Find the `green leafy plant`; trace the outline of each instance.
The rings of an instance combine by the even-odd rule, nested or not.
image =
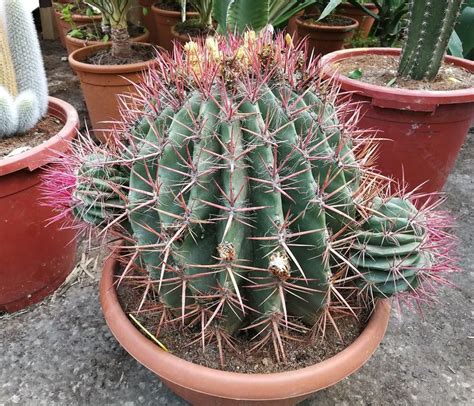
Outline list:
[[[269,25],[274,27],[279,26],[286,22],[291,17],[300,11],[315,3],[315,0],[263,0],[256,2],[252,0],[223,0],[214,2],[213,11],[214,18],[218,23],[218,31],[221,33],[241,33],[248,29],[259,31]]]
[[[187,30],[196,30],[205,34],[207,34],[213,31],[212,20],[213,0],[180,0],[181,10],[182,22],[176,26],[178,32],[186,33]],[[194,19],[186,20],[186,11],[188,3],[198,14],[198,18]]]
[[[355,308],[366,307],[377,297],[428,299],[434,286],[444,280],[443,272],[453,270],[449,254],[450,241],[446,234],[444,217],[427,204],[420,212],[409,200],[387,194],[383,181],[368,165],[374,150],[370,142],[356,139],[354,123],[339,121],[343,113],[334,104],[335,98],[319,80],[316,63],[305,63],[303,48],[295,48],[289,36],[256,35],[251,31],[242,37],[218,37],[190,43],[170,54],[160,53],[146,80],[139,87],[141,99],[123,111],[124,122],[112,142],[98,146],[85,138],[65,168],[54,168],[46,181],[51,200],[88,226],[122,239],[123,276],[147,287],[144,298],[153,293],[163,326],[199,330],[197,341],[217,343],[224,364],[222,346],[239,351],[234,337],[241,330],[254,332],[253,349],[269,345],[278,361],[285,361],[285,340],[314,337],[333,321],[334,312],[355,313]]]
[[[468,0],[463,3],[463,5],[461,9],[461,13],[455,28],[454,32],[459,39],[460,44],[458,53],[452,52],[455,56],[463,56],[468,59],[474,60],[474,0]]]
[[[398,72],[399,76],[410,78],[416,80],[433,80],[436,76],[440,68],[460,12],[463,0],[436,0],[438,1],[411,0],[408,19],[408,30],[401,57]]]
[[[378,7],[378,13],[371,31],[372,35],[380,39],[380,46],[385,47],[390,47],[394,45],[394,43],[400,39],[401,33],[404,27],[404,23],[408,10],[408,0],[374,0],[373,3]]]
[[[375,14],[370,10],[363,5],[368,2],[366,2],[359,0],[318,0],[316,2],[321,12],[319,20],[322,20],[328,16],[335,11],[338,6],[344,2],[348,3],[354,6],[363,11],[372,17],[377,18]]]
[[[129,57],[132,51],[131,47],[130,36],[128,30],[128,26],[127,15],[132,5],[132,0],[88,0],[89,4],[94,6],[99,9],[103,16],[103,20],[110,25],[110,36],[112,43],[111,54],[118,58],[125,58]]]

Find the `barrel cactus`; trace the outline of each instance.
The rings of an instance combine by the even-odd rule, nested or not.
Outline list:
[[[70,172],[77,178],[73,185],[69,184],[71,208],[76,217],[94,227],[120,234],[126,243],[123,249],[126,271],[137,267],[148,272],[148,289],[153,289],[166,312],[186,325],[200,323],[204,342],[215,339],[221,346],[232,342],[231,337],[243,328],[257,332],[256,347],[273,342],[277,358],[284,361],[283,337],[317,328],[335,308],[346,307],[349,312],[358,298],[390,297],[400,293],[418,294],[427,281],[443,281],[443,271],[452,269],[451,263],[440,260],[448,257],[433,241],[442,234],[439,227],[432,225],[433,213],[426,207],[419,211],[408,200],[387,195],[384,179],[369,167],[372,144],[354,138],[354,129],[350,122],[340,122],[341,108],[347,114],[351,106],[335,107],[329,87],[318,79],[315,64],[305,62],[304,48],[294,48],[290,37],[247,34],[243,37],[216,38],[175,48],[173,56],[164,53],[157,56],[156,65],[138,89],[143,98],[124,111],[125,121],[111,144],[76,147],[75,161]],[[65,190],[58,184],[50,189]]]
[[[48,104],[48,94],[47,83],[38,39],[32,16],[26,9],[24,2],[17,0],[6,0],[0,3],[0,130],[0,138],[24,132],[33,127],[42,116],[46,113]]]

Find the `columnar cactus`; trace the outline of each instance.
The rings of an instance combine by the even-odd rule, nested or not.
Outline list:
[[[46,78],[39,43],[31,14],[24,8],[24,3],[19,0],[6,0],[0,4],[0,10],[5,22],[0,19],[0,60],[1,64],[0,83],[0,137],[9,136],[26,131],[34,126],[41,117],[46,113],[48,104],[48,92]]]
[[[444,57],[447,47],[462,6],[463,0],[410,0],[410,8],[408,16],[408,27],[407,38],[403,48],[402,54],[398,70],[399,75],[416,80],[433,80],[437,75]]]
[[[358,295],[389,297],[400,292],[413,292],[423,286],[418,277],[420,270],[436,273],[440,281],[438,249],[430,244],[434,234],[422,215],[406,199],[385,197],[380,188],[383,179],[365,167],[372,148],[355,139],[350,125],[338,122],[339,112],[326,85],[319,83],[315,64],[306,65],[303,50],[294,47],[289,37],[257,37],[250,32],[242,39],[237,37],[209,39],[202,43],[188,43],[183,50],[175,49],[173,57],[161,53],[157,58],[157,67],[138,89],[143,96],[143,108],[130,107],[123,114],[127,122],[112,144],[77,148],[72,174],[77,179],[71,189],[70,203],[76,216],[92,226],[120,233],[127,242],[123,252],[127,262],[124,269],[141,268],[148,272],[147,286],[157,294],[165,312],[185,324],[200,324],[204,343],[215,338],[220,346],[231,343],[230,337],[244,327],[258,332],[257,346],[273,343],[278,359],[285,359],[281,336],[308,331],[334,308],[349,307]],[[64,191],[66,186],[50,185],[50,189]],[[54,183],[56,174],[52,173],[48,180]]]

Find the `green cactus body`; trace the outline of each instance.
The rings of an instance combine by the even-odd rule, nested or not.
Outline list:
[[[173,314],[195,326],[197,318],[206,337],[221,340],[243,328],[254,328],[265,340],[277,339],[280,329],[304,325],[312,327],[328,312],[338,279],[352,273],[346,280],[364,290],[369,287],[376,296],[388,296],[403,291],[411,291],[419,284],[418,271],[430,266],[433,258],[423,248],[427,231],[419,224],[424,221],[411,203],[399,198],[388,200],[363,196],[364,208],[358,201],[366,179],[373,177],[356,158],[351,140],[339,125],[336,108],[319,93],[315,81],[302,80],[307,76],[300,66],[301,55],[281,35],[271,46],[265,37],[254,39],[249,35],[247,39],[217,40],[215,44],[187,44],[183,55],[176,53],[173,60],[163,56],[157,58],[163,66],[155,77],[159,86],[169,86],[169,79],[159,76],[169,71],[180,81],[180,96],[170,100],[171,91],[164,93],[154,106],[161,106],[154,119],[147,113],[124,137],[123,146],[128,143],[126,157],[117,156],[113,159],[94,156],[83,158],[73,198],[83,202],[75,208],[76,215],[89,222],[103,227],[120,217],[131,231],[127,238],[148,273],[162,304]]]
[[[426,238],[426,231],[416,225],[419,215],[415,207],[405,200],[394,198],[385,202],[380,199],[375,199],[373,207],[373,213],[362,226],[363,231],[357,236],[357,241],[352,248],[351,262],[358,270],[362,277],[358,282],[362,286],[368,288],[373,296],[386,297],[408,290],[412,291],[418,287],[420,282],[417,276],[419,269],[428,269],[431,265],[431,256],[422,250],[423,244]]]
[[[463,0],[411,0],[410,4],[408,32],[406,41],[404,45],[398,70],[399,76],[410,78],[416,80],[433,80],[437,75],[444,57],[447,47],[462,6]]]

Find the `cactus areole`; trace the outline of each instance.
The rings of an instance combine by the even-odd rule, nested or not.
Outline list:
[[[76,181],[66,205],[85,223],[119,235],[127,241],[122,250],[126,274],[135,268],[147,270],[149,287],[158,295],[164,313],[181,325],[200,324],[204,342],[215,340],[222,346],[229,344],[241,328],[256,332],[255,346],[273,345],[278,361],[285,360],[284,337],[324,330],[324,323],[332,319],[331,313],[343,309],[350,313],[359,301],[392,296],[426,298],[435,282],[443,280],[443,271],[453,270],[448,256],[449,241],[440,246],[434,240],[445,240],[442,221],[428,209],[419,211],[406,199],[384,195],[383,180],[367,166],[372,150],[371,144],[355,140],[352,123],[340,123],[329,87],[318,80],[315,63],[306,65],[304,51],[293,46],[291,38],[248,32],[243,37],[213,38],[176,48],[172,56],[162,53],[138,90],[143,99],[124,111],[124,125],[117,133],[113,144],[97,146],[88,141],[76,149],[76,160],[70,164]]]
[[[406,42],[404,44],[398,71],[400,76],[407,77],[416,80],[433,80],[437,75],[443,61],[447,47],[462,6],[463,0],[410,0],[410,8],[408,18],[409,22]]]

